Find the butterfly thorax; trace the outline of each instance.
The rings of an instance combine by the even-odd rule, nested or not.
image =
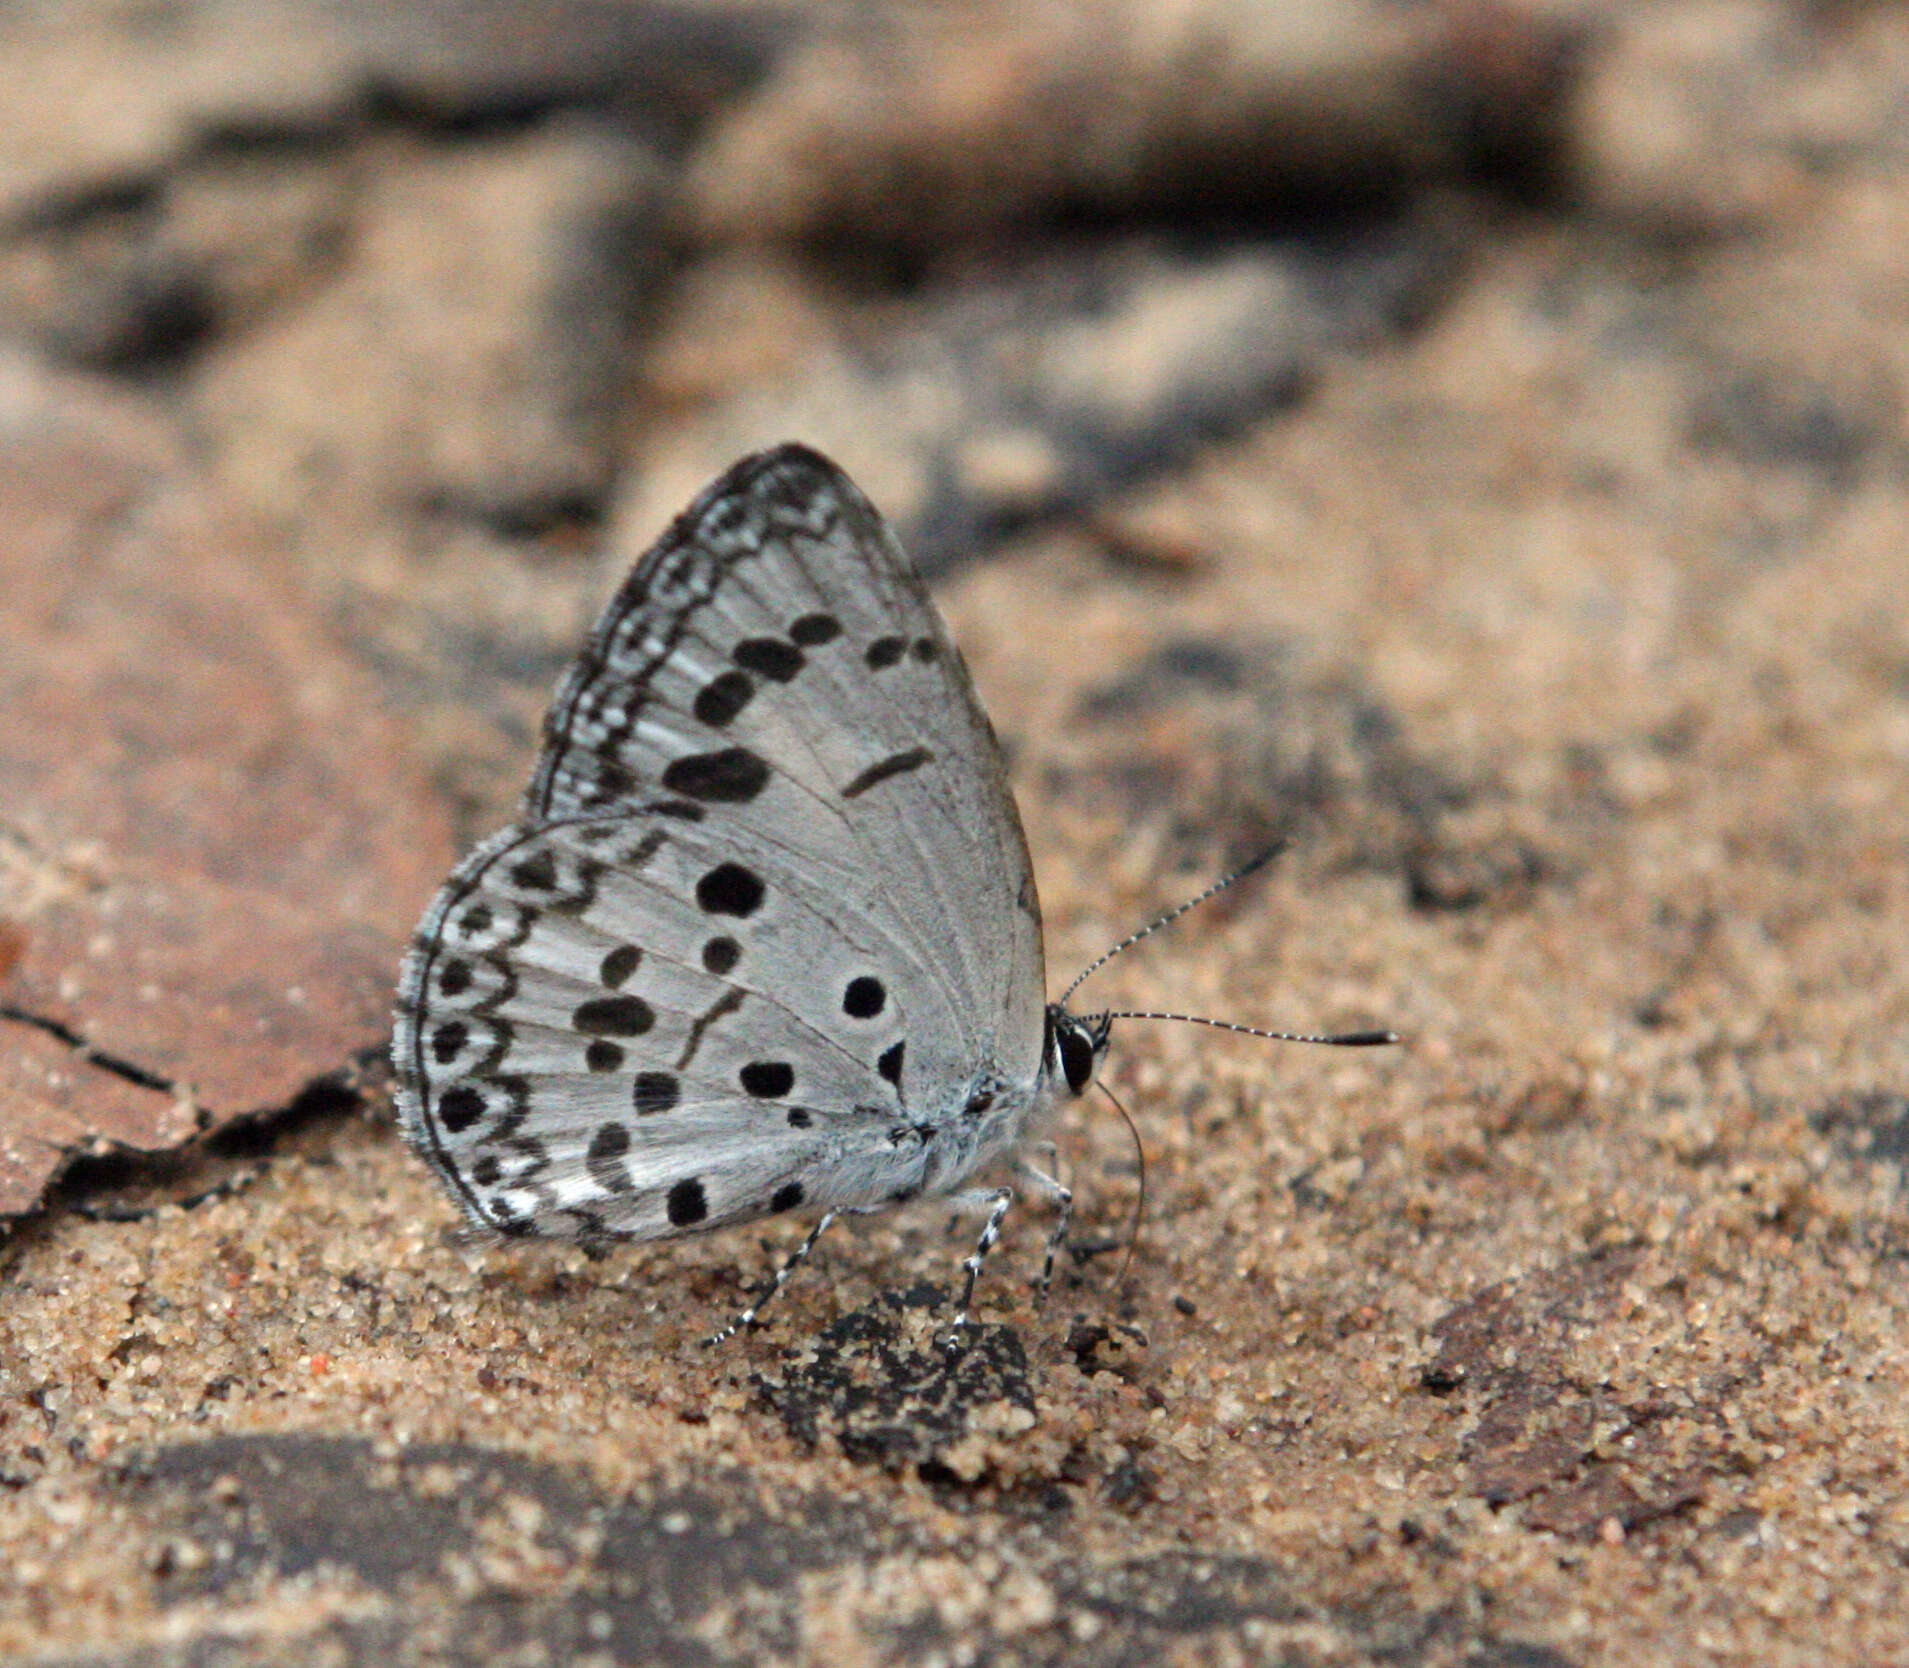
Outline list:
[[[843,1146],[823,1168],[828,1174],[811,1196],[815,1203],[862,1208],[949,1193],[1014,1150],[1043,1119],[1057,1097],[1045,1071],[1019,1083],[991,1066],[981,1069],[947,1105],[919,1110],[914,1117],[895,1120],[877,1143],[859,1139]]]
[[[992,1068],[978,1072],[952,1115],[935,1120],[936,1180],[930,1187],[939,1192],[1022,1144],[1061,1102],[1081,1096],[1090,1087],[1108,1045],[1111,1023],[1107,1016],[1076,1017],[1057,1003],[1045,1008],[1041,1065],[1031,1080],[1019,1081]]]
[[[1112,1022],[1104,1015],[1080,1018],[1054,1003],[1045,1012],[1041,1064],[1032,1078],[1018,1079],[992,1065],[979,1068],[947,1105],[933,1108],[913,1121],[896,1120],[878,1146],[840,1152],[830,1167],[833,1183],[812,1196],[813,1202],[865,1207],[951,1192],[1001,1158],[1006,1158],[1043,1125],[1057,1106],[1086,1092],[1105,1054]]]

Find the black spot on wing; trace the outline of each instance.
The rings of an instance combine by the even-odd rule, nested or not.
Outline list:
[[[882,1077],[896,1087],[900,1088],[906,1044],[905,1039],[895,1043],[879,1056],[877,1070]]]
[[[655,1013],[648,1003],[632,995],[624,994],[610,997],[591,999],[580,1004],[572,1013],[572,1025],[580,1033],[591,1036],[635,1036],[645,1034],[654,1026]]]
[[[765,891],[764,883],[751,871],[735,862],[723,862],[705,873],[697,883],[696,894],[698,905],[708,913],[747,917],[761,905]]]
[[[873,640],[866,649],[864,656],[866,664],[873,670],[882,670],[893,666],[902,659],[907,650],[907,640],[898,636],[885,636]]]
[[[878,1016],[886,1006],[886,991],[880,980],[868,975],[861,975],[851,980],[845,988],[842,1005],[844,1013],[851,1018],[866,1019]]]
[[[545,847],[511,867],[510,878],[515,885],[528,890],[554,890],[558,882],[558,872],[554,853]]]
[[[609,951],[602,959],[599,972],[600,981],[608,988],[615,989],[625,984],[641,962],[642,952],[636,945],[623,944]]]
[[[764,760],[745,747],[734,747],[688,755],[673,761],[662,774],[664,787],[697,800],[725,803],[748,803],[760,794],[770,778],[770,768]]]
[[[745,1064],[739,1071],[739,1080],[746,1093],[755,1098],[764,1099],[779,1099],[788,1094],[793,1087],[795,1079],[793,1068],[785,1061],[755,1061]]]
[[[620,1045],[599,1037],[591,1041],[586,1048],[585,1061],[588,1071],[598,1074],[606,1074],[620,1069],[624,1061],[625,1051]]]
[[[918,746],[889,756],[864,770],[842,789],[843,798],[854,799],[882,782],[918,769],[932,760],[934,754],[925,747]]]
[[[675,1227],[689,1227],[704,1220],[708,1213],[707,1198],[700,1178],[692,1177],[678,1182],[671,1187],[666,1198],[666,1211],[669,1222]]]
[[[638,807],[639,813],[670,817],[698,823],[706,818],[706,812],[702,806],[680,799],[655,800]]]
[[[692,710],[699,721],[714,728],[722,728],[732,721],[750,701],[755,691],[754,681],[745,672],[729,669],[719,674],[698,693],[694,700]]]
[[[448,1133],[457,1134],[474,1126],[485,1114],[488,1105],[480,1091],[467,1084],[458,1084],[445,1091],[438,1099],[435,1108],[438,1121]]]
[[[616,854],[620,866],[629,870],[642,870],[655,854],[669,839],[668,833],[660,829],[650,829],[638,842]]]
[[[776,1213],[785,1212],[797,1208],[803,1201],[805,1194],[802,1184],[798,1182],[789,1182],[778,1188],[771,1198],[769,1204],[770,1211]]]
[[[608,738],[593,751],[593,779],[583,801],[586,807],[597,808],[615,804],[627,798],[637,785],[635,775],[617,759],[617,750],[627,744],[628,734],[625,730],[613,738]]]
[[[788,683],[799,673],[806,662],[803,652],[792,643],[773,638],[752,638],[739,643],[731,655],[738,666],[777,682]]]
[[[593,1180],[606,1191],[612,1193],[626,1193],[632,1191],[632,1184],[622,1161],[630,1146],[630,1139],[627,1129],[619,1123],[609,1122],[600,1126],[593,1135],[587,1153],[587,1166]]]
[[[458,1082],[445,1090],[433,1103],[432,1111],[439,1125],[448,1135],[458,1135],[488,1119],[493,1121],[485,1136],[487,1142],[507,1139],[523,1120],[529,1094],[525,1080],[514,1075]]]
[[[680,1097],[680,1087],[678,1079],[670,1073],[661,1071],[647,1071],[636,1074],[633,1092],[634,1109],[638,1115],[656,1115],[670,1111],[677,1105]]]
[[[815,647],[832,641],[841,634],[841,625],[834,616],[819,612],[802,616],[792,623],[789,629],[789,635],[796,644],[803,647]]]

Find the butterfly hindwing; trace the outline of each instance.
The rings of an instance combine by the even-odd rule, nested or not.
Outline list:
[[[1031,1075],[1038,1067],[1043,999],[1039,923],[1024,843],[991,731],[923,585],[865,500],[830,463],[798,447],[743,462],[708,491],[637,566],[561,685],[520,821],[465,859],[428,912],[401,987],[395,1047],[405,1128],[477,1218],[507,1231],[651,1238],[808,1204],[869,1203],[867,1154],[905,1143],[986,1068]]]
[[[416,1140],[452,1181],[471,1213],[504,1230],[645,1237],[789,1207],[827,1192],[820,1184],[788,1191],[822,1161],[843,1117],[885,1128],[906,1121],[898,1073],[909,1032],[936,1019],[881,977],[882,951],[806,905],[781,867],[730,846],[719,856],[692,826],[616,817],[511,831],[472,854],[444,891],[415,952],[406,987],[418,992],[399,1024]],[[784,990],[761,964],[781,935],[801,941],[808,978]],[[685,1178],[700,1181],[703,1207],[688,1217],[668,1205],[669,1190]]]

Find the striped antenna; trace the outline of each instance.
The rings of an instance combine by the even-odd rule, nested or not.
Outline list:
[[[1395,1044],[1400,1040],[1398,1034],[1389,1030],[1365,1030],[1333,1034],[1303,1034],[1269,1030],[1198,1016],[1170,1012],[1110,1011],[1097,1016],[1104,1019],[1165,1020],[1191,1023],[1259,1038],[1343,1047],[1371,1047]]]
[[[1218,880],[1196,896],[1177,906],[1119,942],[1092,963],[1068,986],[1059,999],[1059,1004],[1064,1007],[1071,996],[1086,980],[1120,954],[1185,914],[1262,868],[1283,851],[1288,842],[1282,839],[1257,855],[1236,870]]]

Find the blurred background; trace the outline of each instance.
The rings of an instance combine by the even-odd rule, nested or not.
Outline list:
[[[190,456],[200,489],[270,527],[271,547],[427,728],[477,827],[506,802],[543,690],[615,574],[702,483],[747,449],[800,436],[843,462],[935,572],[977,562],[1029,532],[1064,525],[1086,558],[1170,577],[1223,561],[1277,576],[1334,563],[1306,519],[1328,498],[1395,562],[1444,504],[1479,570],[1525,563],[1548,536],[1654,544],[1668,561],[1779,562],[1877,473],[1900,467],[1904,18],[1894,6],[1855,4],[1111,0],[857,5],[723,0],[393,5],[155,4],[12,6],[0,20],[0,330],[21,384],[65,372],[137,392]],[[1422,369],[1393,399],[1397,429],[1301,462],[1256,445],[1348,382],[1348,366],[1406,352]],[[1230,530],[1152,484],[1229,471],[1264,500]],[[1551,613],[1586,603],[1529,574],[1488,606]],[[1656,583],[1628,550],[1602,572],[1627,599]],[[1370,576],[1373,608],[1397,609],[1412,579],[1395,568]]]
[[[552,682],[622,572],[703,483],[751,448],[801,438],[846,467],[929,571],[1011,755],[1061,975],[1275,835],[1293,842],[1270,878],[1110,969],[1095,994],[1279,1026],[1397,1025],[1411,1046],[1347,1066],[1166,1031],[1116,1051],[1156,1165],[1133,1288],[1150,1344],[1026,1328],[1046,1408],[1038,1436],[974,1463],[1015,1511],[1057,1492],[1125,1548],[1148,1501],[1156,1528],[1301,1572],[1346,1661],[1885,1660],[1909,1615],[1903,1173],[1909,1149],[1909,8],[1859,0],[728,0],[307,4],[72,0],[0,8],[0,1214],[174,1183],[109,1157],[170,1151],[290,1107],[317,1120],[255,1190],[149,1229],[50,1213],[9,1266],[11,1370],[61,1441],[0,1431],[0,1643],[30,1638],[56,1472],[189,1419],[416,1429],[679,1445],[717,1392],[687,1341],[731,1311],[757,1251],[733,1236],[486,1284],[453,1325],[415,1319],[456,1286],[440,1202],[394,1141],[334,1115],[377,1100],[390,988],[406,933],[458,850],[511,815]],[[798,1336],[946,1250],[881,1223],[788,1308]],[[1089,1232],[1124,1232],[1132,1172],[1125,1132],[1073,1124]],[[187,1314],[231,1247],[244,1316],[175,1339],[141,1314],[150,1287]],[[483,1400],[541,1374],[645,1390],[575,1409]],[[418,1406],[415,1339],[427,1325],[458,1392]],[[772,1447],[756,1414],[724,1427],[739,1454]],[[351,1362],[318,1404],[302,1361]]]
[[[1421,383],[1418,444],[1394,458],[1307,463],[1286,502],[1379,467],[1440,473],[1453,421],[1511,419],[1510,403],[1579,436],[1545,485],[1620,498],[1672,448],[1741,510],[1727,535],[1751,558],[1776,554],[1898,444],[1902,18],[1892,6],[1727,3],[1631,5],[1105,0],[1000,4],[472,3],[419,5],[79,4],[9,7],[0,72],[0,332],[19,367],[86,373],[155,400],[214,492],[270,522],[274,547],[416,710],[456,728],[475,679],[518,681],[533,707],[610,577],[702,483],[746,449],[801,436],[842,461],[936,571],[978,561],[1029,530],[1065,523],[1113,559],[1167,573],[1211,560],[1306,566],[1291,520],[1243,548],[1147,496],[1148,483],[1246,456],[1346,365],[1438,334],[1444,390]],[[466,733],[446,756],[487,818],[521,761]],[[1389,517],[1427,505],[1362,503],[1375,544],[1402,536]],[[1539,495],[1512,458],[1494,490]]]

